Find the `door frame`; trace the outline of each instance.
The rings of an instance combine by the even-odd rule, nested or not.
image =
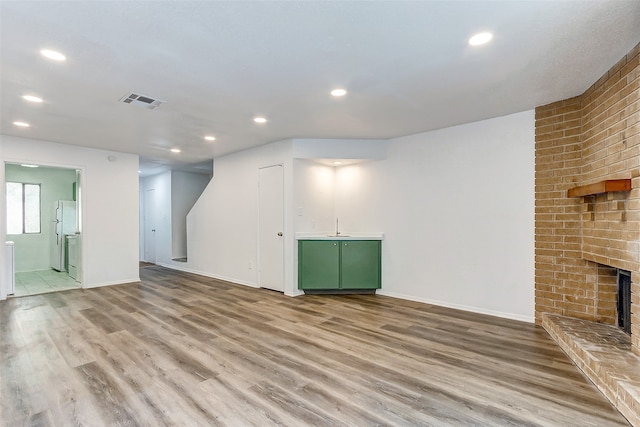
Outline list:
[[[80,284],[80,288],[85,289],[84,272],[84,261],[86,258],[86,246],[84,243],[87,237],[83,224],[86,216],[86,209],[87,203],[85,203],[86,195],[83,186],[86,174],[86,167],[81,165],[77,165],[62,163],[58,163],[43,161],[35,161],[22,158],[7,157],[2,159],[1,164],[1,170],[2,174],[0,194],[0,209],[6,213],[6,170],[5,166],[7,163],[14,164],[32,164],[44,167],[52,168],[76,170],[76,195],[77,217],[77,223],[79,235],[79,259],[77,263],[79,272],[76,281]],[[0,300],[6,297],[6,284],[0,281]],[[6,221],[2,221],[1,227],[2,233],[6,241]],[[4,243],[0,253],[2,257],[0,260],[0,266],[4,267]],[[41,212],[43,208],[41,205]]]

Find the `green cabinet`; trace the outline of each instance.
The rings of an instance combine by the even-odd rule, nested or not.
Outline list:
[[[377,289],[381,287],[381,240],[299,240],[298,249],[298,276],[299,288],[305,290],[352,290]]]
[[[357,241],[340,241],[341,254],[340,259],[341,266],[340,270],[341,276],[340,282],[343,289],[363,289],[380,288],[380,283],[381,271],[380,266],[381,250],[381,243],[379,240]]]
[[[339,288],[340,280],[340,249],[339,242],[322,240],[305,240],[299,242],[299,289],[335,289]]]

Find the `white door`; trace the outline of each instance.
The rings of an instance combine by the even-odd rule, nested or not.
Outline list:
[[[258,264],[258,276],[259,286],[278,291],[284,291],[284,190],[283,169],[282,164],[259,169],[259,233]]]
[[[151,263],[156,263],[156,244],[155,240],[156,228],[156,218],[155,211],[156,213],[155,198],[155,189],[145,190],[144,209],[144,254],[145,258],[144,261]]]

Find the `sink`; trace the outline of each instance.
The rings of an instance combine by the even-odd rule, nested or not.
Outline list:
[[[337,237],[335,238],[344,237],[351,237],[350,235],[344,234],[328,234],[327,237]]]

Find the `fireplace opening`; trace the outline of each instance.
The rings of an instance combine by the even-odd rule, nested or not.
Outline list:
[[[618,300],[617,304],[618,312],[618,325],[622,330],[628,334],[631,334],[631,274],[629,271],[618,269],[617,277],[618,287]]]

